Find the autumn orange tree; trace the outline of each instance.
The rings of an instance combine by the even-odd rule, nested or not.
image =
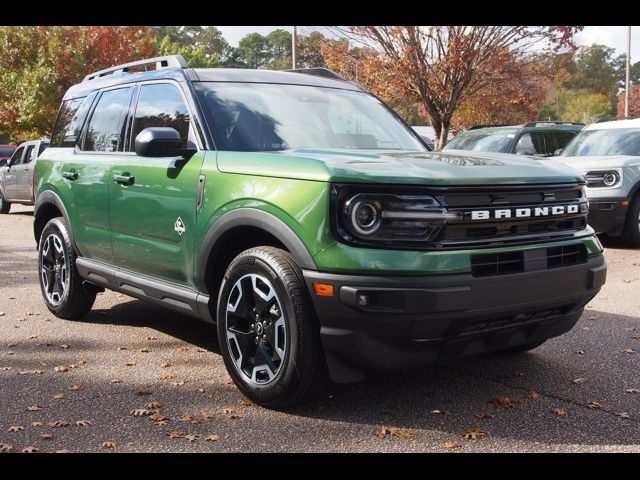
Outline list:
[[[88,27],[34,26],[24,27],[6,26],[0,28],[0,112],[0,133],[11,136],[14,141],[49,135],[63,94],[72,85],[80,81],[88,73],[114,65],[152,56],[155,48],[155,37],[149,32],[149,27],[139,26],[92,26]]]
[[[631,85],[629,92],[629,107],[628,118],[640,118],[640,85]],[[623,91],[618,95],[617,114],[617,119],[625,119],[625,113],[624,109],[625,105],[625,96]]]
[[[365,79],[370,77],[371,71],[380,69],[385,73],[376,73],[376,78],[386,78],[384,89],[400,91],[407,95],[415,97],[427,115],[437,134],[437,143],[440,148],[445,144],[455,114],[459,106],[486,88],[500,89],[512,80],[503,64],[525,59],[534,46],[557,51],[566,48],[574,48],[573,35],[583,27],[560,26],[540,27],[510,26],[352,26],[347,28],[335,27],[337,33],[374,53],[359,62]]]

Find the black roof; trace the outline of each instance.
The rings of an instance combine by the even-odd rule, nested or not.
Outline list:
[[[161,68],[161,69],[136,73],[118,72],[82,82],[71,87],[66,93],[63,100],[85,96],[92,91],[102,88],[149,80],[170,79],[182,82],[189,80],[193,82],[201,81],[206,82],[217,82],[260,83],[304,85],[334,88],[358,91],[365,91],[356,84],[349,82],[306,73],[283,71],[214,68],[204,69],[172,68]]]

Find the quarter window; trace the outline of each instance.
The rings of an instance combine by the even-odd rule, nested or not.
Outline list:
[[[51,147],[74,147],[79,137],[83,125],[95,94],[95,92],[87,97],[78,98],[69,100],[63,102],[58,115],[51,137]]]
[[[125,120],[130,103],[131,87],[106,91],[103,92],[97,104],[89,122],[84,143],[84,151],[114,152],[118,150],[124,137]]]
[[[131,145],[128,150],[133,150],[136,136],[143,130],[150,127],[171,127],[178,131],[182,140],[182,148],[187,148],[189,134],[190,118],[188,109],[178,89],[173,85],[165,83],[149,84],[141,86],[134,119]]]

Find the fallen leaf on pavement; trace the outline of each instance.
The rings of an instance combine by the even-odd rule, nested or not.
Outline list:
[[[630,388],[632,389],[626,389],[625,391],[626,393],[635,394],[640,394],[640,389],[634,388]]]
[[[494,418],[494,415],[491,414],[486,412],[480,411],[482,412],[477,412],[475,416],[480,419],[489,419]]]
[[[171,431],[173,432],[168,432],[167,435],[170,439],[175,439],[184,438],[184,434],[178,431]]]
[[[11,433],[15,433],[24,430],[24,427],[22,426],[12,426],[7,430]]]
[[[107,449],[113,449],[117,447],[117,443],[116,442],[112,440],[110,440],[103,442],[102,447],[102,448]]]
[[[130,361],[125,363],[125,366],[130,367],[136,366],[136,362]]]
[[[206,392],[204,388],[200,387],[193,390],[196,393],[204,393]]]
[[[475,440],[483,437],[487,435],[487,432],[483,430],[475,428],[468,430],[464,435],[465,439]]]
[[[175,382],[170,383],[173,385],[176,386],[181,386],[185,385],[186,381],[184,380],[181,381]]]
[[[36,375],[43,374],[44,372],[40,370],[22,370],[17,372],[18,375]]]
[[[43,440],[52,440],[53,438],[53,434],[51,433],[45,433],[39,436]]]
[[[220,435],[216,434],[210,434],[205,437],[205,441],[217,441],[221,440],[222,437]]]
[[[449,410],[443,409],[436,409],[431,411],[432,414],[440,414],[445,415],[450,413]]]
[[[0,453],[8,453],[12,451],[13,450],[13,446],[12,445],[0,443]]]
[[[150,410],[157,410],[161,408],[162,408],[162,403],[159,401],[152,401],[146,404],[145,403],[145,408],[149,409]]]
[[[59,346],[61,347],[60,348],[64,350],[66,350],[70,348],[69,345],[63,344]]]
[[[240,402],[241,405],[245,407],[250,407],[255,405],[252,401],[246,400],[244,400]]]
[[[553,413],[553,414],[559,417],[563,417],[566,416],[566,413],[564,409],[560,408],[555,408],[550,411]]]
[[[622,419],[631,419],[631,415],[627,412],[617,412],[616,411],[615,416]]]
[[[150,395],[152,393],[151,390],[147,387],[142,387],[137,390],[137,395],[140,396]]]
[[[117,347],[117,351],[124,351],[129,350],[125,347]]]
[[[60,373],[68,372],[69,368],[68,366],[64,365],[59,365],[54,367],[54,371]]]
[[[451,439],[444,441],[444,447],[448,449],[454,449],[459,448],[463,445],[462,444],[452,439]]]
[[[173,374],[167,373],[169,374],[165,374],[161,375],[160,379],[163,380],[171,380],[175,379],[175,375]]]
[[[43,423],[38,421],[34,421],[36,422],[32,422],[31,425],[33,427],[38,427],[43,426]]]
[[[184,438],[191,442],[195,442],[199,437],[199,435],[189,434],[190,435],[185,435]]]
[[[513,408],[519,401],[512,399],[507,396],[499,396],[489,400],[489,403],[493,405],[497,408],[503,408],[507,409],[509,408]]]
[[[151,415],[150,418],[151,420],[156,421],[163,421],[171,419],[158,411],[157,411]]]
[[[57,450],[54,452],[58,454],[72,453],[72,451],[66,448],[62,448],[64,449]]]
[[[143,408],[134,408],[136,409],[132,409],[129,411],[130,415],[138,417],[147,416],[152,415],[150,414],[154,413],[147,409]]]
[[[51,397],[55,400],[60,400],[64,398],[64,394],[56,394]]]
[[[43,408],[36,404],[35,404],[27,407],[27,411],[31,412],[38,411],[43,410],[41,409]]]
[[[148,353],[151,351],[147,348],[143,348],[139,350],[141,353]]]
[[[628,354],[632,354],[637,353],[635,352],[637,351],[632,348],[626,348],[621,350],[621,353]]]
[[[4,367],[0,367],[0,371],[8,371],[12,370],[12,367],[8,366]]]
[[[578,350],[574,353],[581,355],[585,354],[585,351],[583,350]]]
[[[157,337],[153,336],[148,336],[147,335],[146,340],[149,341],[157,340]]]
[[[72,387],[68,387],[68,390],[73,391],[79,391],[83,389],[84,387],[83,385],[79,384],[75,385],[70,386]]]
[[[584,378],[576,378],[572,380],[573,385],[574,384],[582,384],[587,380]]]
[[[190,350],[189,347],[183,346],[179,346],[181,347],[177,347],[176,350],[182,352],[186,352]]]
[[[71,424],[70,423],[62,420],[57,420],[59,421],[48,422],[47,425],[48,427],[53,428],[62,428],[67,427]]]
[[[406,438],[411,438],[415,436],[415,432],[409,429],[404,429],[392,427],[383,427],[378,430],[374,435],[379,438],[383,438],[387,436],[393,437]]]
[[[603,408],[603,405],[598,402],[594,401],[590,401],[587,405],[587,407],[594,410],[598,410]]]
[[[534,390],[531,390],[527,391],[527,397],[534,400],[539,398],[540,396],[540,394]]]
[[[38,449],[34,446],[26,446],[22,451],[22,453],[37,453],[38,451]]]
[[[124,382],[120,379],[113,379],[109,382],[113,384],[118,384]]]
[[[75,422],[76,426],[83,427],[92,425],[93,422],[90,420],[83,419]]]
[[[161,368],[167,368],[171,366],[171,364],[169,363],[163,363],[159,366],[161,366]]]

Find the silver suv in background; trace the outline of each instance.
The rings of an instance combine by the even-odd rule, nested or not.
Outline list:
[[[36,160],[40,155],[49,145],[49,140],[36,140],[22,143],[15,151],[8,161],[6,166],[0,167],[0,213],[5,214],[9,212],[12,203],[16,203],[26,205],[34,205],[34,199],[33,176]]]
[[[640,119],[596,123],[585,127],[581,133],[569,143],[560,156],[553,159],[575,168],[584,174],[588,182],[587,193],[590,204],[588,222],[597,232],[616,237],[622,236],[625,242],[633,246],[640,246]]]

